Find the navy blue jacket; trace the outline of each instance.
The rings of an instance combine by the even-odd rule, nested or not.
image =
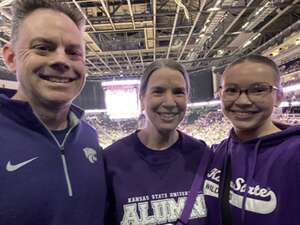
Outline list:
[[[103,168],[102,153],[99,146],[96,131],[85,122],[80,119],[83,113],[79,108],[72,106],[69,117],[71,127],[62,144],[59,144],[55,137],[34,114],[29,104],[24,102],[12,100],[0,94],[0,225],[103,225],[106,194],[106,186]]]

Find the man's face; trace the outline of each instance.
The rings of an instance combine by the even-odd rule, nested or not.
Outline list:
[[[14,46],[5,47],[3,53],[6,60],[6,63],[11,71],[15,71],[18,77],[19,85],[15,99],[26,101],[38,106],[55,107],[68,106],[76,96],[78,96],[85,82],[85,51],[83,37],[83,33],[68,16],[62,13],[47,9],[38,9],[25,18],[19,27],[17,40]]]
[[[222,90],[220,95],[221,99],[222,110],[224,114],[232,123],[237,134],[241,132],[249,132],[259,136],[267,131],[272,125],[271,116],[273,109],[273,107],[279,103],[281,99],[281,92],[273,89],[269,86],[276,86],[274,71],[270,66],[264,64],[247,61],[233,66],[226,70],[223,75]],[[250,97],[244,92],[234,100],[230,100],[230,97],[227,99],[224,90],[235,90],[230,88],[234,87],[234,88],[238,87],[242,90],[246,90],[250,87],[261,87],[264,85],[270,87],[269,91],[262,95],[259,93],[261,89],[257,89],[259,96]],[[248,95],[250,92],[248,89]]]
[[[185,80],[183,76],[179,71],[168,68],[162,68],[153,72],[148,81],[147,88],[145,94],[141,98],[141,105],[146,114],[146,129],[150,130],[154,132],[164,132],[162,133],[175,131],[175,130],[184,117],[187,105],[187,91],[186,84]]]

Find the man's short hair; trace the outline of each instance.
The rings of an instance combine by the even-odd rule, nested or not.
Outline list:
[[[267,57],[261,55],[251,54],[253,55],[248,55],[240,58],[230,64],[226,69],[227,70],[231,68],[231,67],[236,65],[239,64],[246,62],[251,62],[263,64],[270,66],[273,69],[274,73],[275,82],[278,84],[280,84],[280,72],[277,65],[276,64],[273,60]]]
[[[85,23],[85,19],[81,12],[76,8],[75,7],[71,7],[69,4],[55,0],[14,0],[12,4],[12,10],[13,14],[11,30],[11,42],[14,43],[16,42],[20,25],[21,25],[25,18],[28,16],[33,12],[38,9],[49,9],[60,12],[64,14],[70,18],[76,25],[79,29],[83,27]]]

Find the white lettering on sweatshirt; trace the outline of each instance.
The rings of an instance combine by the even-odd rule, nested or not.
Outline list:
[[[273,190],[269,187],[264,187],[258,184],[257,185],[249,186],[247,190],[247,184],[243,178],[239,177],[229,183],[231,188],[229,199],[230,204],[236,207],[241,208],[243,203],[244,193],[247,191],[247,196],[245,204],[245,210],[261,214],[269,214],[273,212],[276,208],[277,204],[277,199],[276,195]],[[215,168],[208,173],[208,174],[204,184],[204,194],[210,196],[217,198],[219,197],[219,187],[220,177],[221,171]]]
[[[152,200],[143,202],[139,202],[131,203],[123,205],[124,212],[122,220],[120,225],[133,225],[160,224],[164,224],[174,222],[179,218],[185,205],[186,197],[178,197],[177,200],[173,198],[165,198],[156,200]],[[203,194],[198,194],[191,213],[190,219],[194,219],[199,218],[206,217],[207,213]]]

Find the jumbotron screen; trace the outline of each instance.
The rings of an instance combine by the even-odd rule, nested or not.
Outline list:
[[[106,111],[110,118],[115,119],[138,117],[139,113],[138,89],[139,82],[138,80],[123,80],[117,81],[101,82],[105,93]]]

